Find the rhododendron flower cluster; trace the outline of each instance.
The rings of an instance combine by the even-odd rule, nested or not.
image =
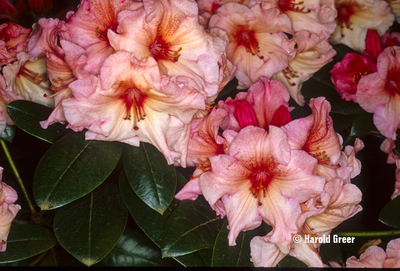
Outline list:
[[[197,168],[189,182],[175,197],[181,200],[187,199],[195,200],[201,193],[220,217],[227,217],[229,225],[229,245],[234,245],[239,232],[254,229],[260,226],[263,221],[274,228],[264,237],[254,237],[250,244],[253,263],[257,266],[274,266],[287,254],[293,255],[309,265],[322,267],[322,262],[318,255],[318,250],[303,244],[293,244],[293,234],[315,234],[319,236],[327,235],[341,222],[353,216],[360,211],[361,191],[349,181],[360,173],[361,165],[354,155],[364,147],[362,141],[357,139],[354,147],[348,146],[342,152],[342,138],[334,131],[332,120],[329,115],[330,103],[321,97],[310,101],[312,115],[291,121],[288,104],[289,96],[282,82],[262,77],[246,92],[239,93],[234,100],[229,98],[225,101],[219,101],[217,109],[213,109],[202,121],[195,120],[189,141],[188,164],[196,164]],[[223,130],[221,135],[219,129]]]
[[[376,30],[369,30],[365,41],[366,47],[362,55],[355,53],[350,53],[346,54],[342,61],[336,64],[331,71],[332,77],[332,81],[335,85],[336,89],[341,95],[343,99],[351,100],[357,103],[366,111],[373,114],[373,121],[375,126],[382,135],[387,137],[380,148],[389,155],[387,163],[396,163],[398,156],[392,152],[395,147],[394,141],[397,139],[397,130],[400,125],[399,111],[400,101],[398,84],[400,58],[399,57],[400,49],[397,39],[397,33],[386,34],[381,38]],[[398,194],[397,188],[392,197]],[[398,187],[398,177],[395,186]]]
[[[239,82],[239,89],[248,88],[262,76],[281,80],[289,91],[292,98],[300,105],[304,105],[304,99],[300,92],[302,84],[324,65],[329,62],[336,53],[328,43],[329,36],[335,29],[336,25],[335,21],[336,11],[333,1],[303,1],[299,2],[291,1],[218,1],[199,0],[198,4],[200,9],[200,15],[204,17],[205,25],[211,29],[222,29],[227,33],[229,41],[227,52],[227,57],[236,67],[235,75]]]
[[[46,55],[47,70],[55,95],[55,109],[48,119],[40,124],[45,128],[55,122],[69,123],[68,127],[77,132],[87,128],[86,139],[120,141],[136,146],[141,142],[150,142],[163,153],[170,164],[177,162],[185,167],[187,143],[190,129],[189,124],[193,116],[202,116],[223,87],[233,76],[234,68],[225,55],[227,40],[225,33],[217,30],[207,31],[199,22],[197,4],[193,1],[155,1],[151,0],[143,1],[98,0],[92,1],[82,0],[76,13],[69,11],[66,22],[55,19],[39,19],[40,28],[30,41],[28,47],[29,53],[35,56]]]

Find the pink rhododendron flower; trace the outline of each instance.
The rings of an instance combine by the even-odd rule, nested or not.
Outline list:
[[[383,44],[386,49],[386,47],[395,46],[400,46],[400,33],[396,32],[391,32],[393,33],[386,33],[381,37],[382,41]]]
[[[335,228],[344,221],[352,217],[363,209],[358,203],[362,200],[362,194],[358,187],[350,183],[346,183],[339,179],[334,179],[326,184],[324,189],[325,193],[321,198],[317,199],[315,206],[318,211],[319,212],[307,218],[302,227],[301,233],[304,239],[305,235],[319,237],[328,236],[334,228]],[[323,263],[318,254],[321,243],[311,244],[306,244],[303,238],[301,244],[294,243],[290,252],[290,255],[295,257],[302,261],[311,267],[323,267]],[[303,214],[308,217],[307,211]],[[309,212],[315,213],[314,209]]]
[[[55,108],[47,120],[41,122],[41,126],[45,128],[54,123],[59,122],[64,124],[66,121],[63,110],[62,104],[62,100],[72,97],[72,93],[68,86],[72,82],[78,78],[82,78],[88,75],[83,69],[87,61],[85,50],[77,45],[68,41],[59,39],[60,34],[66,31],[65,22],[58,19],[49,19],[41,18],[38,22],[39,27],[37,31],[31,38],[28,45],[29,53],[36,57],[46,54],[46,68],[48,77],[51,84],[50,89],[55,93],[49,97],[54,96]]]
[[[227,215],[230,231],[228,237],[230,245],[235,245],[235,240],[240,231],[250,230],[259,226],[263,220],[274,227],[270,238],[284,251],[288,251],[292,233],[298,232],[295,223],[297,217],[301,215],[300,203],[321,193],[325,179],[316,175],[316,160],[302,151],[290,150],[285,133],[278,127],[270,126],[268,132],[261,128],[252,126],[247,126],[238,133],[228,130],[223,133],[224,137],[232,137],[229,141],[229,148],[225,154],[210,157],[211,169],[201,175],[199,180],[202,193],[213,209],[222,216]]]
[[[400,238],[391,240],[388,244],[387,243],[386,252],[382,248],[375,245],[368,247],[360,256],[358,260],[354,255],[346,260],[346,267],[351,268],[400,268]],[[340,267],[340,265],[336,263],[330,263],[336,267]]]
[[[190,124],[190,135],[188,147],[187,162],[187,166],[195,166],[196,164],[200,164],[199,167],[205,167],[209,166],[209,157],[224,153],[222,144],[225,142],[225,139],[219,135],[219,128],[222,121],[223,121],[227,114],[225,110],[219,108],[217,109],[214,108],[207,116],[201,119],[193,119]],[[196,172],[192,175],[196,176]]]
[[[261,9],[260,5],[256,5],[250,7],[236,3],[228,3],[221,6],[210,20],[209,27],[222,29],[228,34],[229,42],[227,49],[227,55],[237,69],[235,75],[239,81],[239,88],[248,88],[262,76],[270,77],[275,73],[284,69],[288,66],[289,61],[293,59],[295,53],[294,48],[294,41],[288,39],[285,33],[292,33],[291,23],[289,18],[285,14],[281,14],[278,8],[272,8],[267,10]]]
[[[369,1],[357,0],[336,0],[336,7],[338,11],[337,20],[337,26],[329,41],[333,43],[339,43],[344,44],[361,53],[365,48],[364,41],[366,37],[368,29],[376,29],[380,36],[384,34],[392,24],[395,18],[394,17],[387,2],[383,0],[373,0]]]
[[[235,99],[229,98],[225,101],[220,101],[218,104],[219,108],[224,108],[228,113],[228,115],[222,123],[220,127],[224,130],[230,129],[239,132],[239,130],[249,125],[257,126],[268,130],[269,125],[272,125],[280,127],[288,123],[291,119],[288,106],[289,106],[288,102],[290,97],[283,83],[277,80],[271,80],[265,77],[260,77],[260,79],[251,86],[247,92],[241,92],[236,95]]]
[[[328,37],[333,33],[336,27],[335,17],[336,19],[336,10],[334,0],[306,0],[302,1],[290,0],[261,0],[263,9],[279,8],[281,12],[285,14],[290,18],[294,32],[305,30],[318,35],[322,34]]]
[[[157,63],[153,58],[138,60],[128,52],[117,52],[109,57],[104,63],[99,78],[92,75],[72,82],[69,86],[73,94],[72,98],[66,99],[62,102],[66,119],[70,123],[69,127],[77,131],[87,128],[86,139],[121,141],[135,146],[139,146],[140,141],[149,142],[157,147],[165,156],[170,165],[176,160],[184,166],[186,162],[187,143],[189,138],[189,124],[196,111],[205,107],[204,97],[195,90],[188,87],[186,78],[180,77],[167,77],[160,75]]]
[[[87,62],[84,68],[86,72],[96,75],[98,75],[105,59],[115,51],[110,45],[108,34],[108,31],[116,31],[118,26],[117,16],[120,11],[130,8],[135,9],[142,7],[142,3],[133,1],[119,0],[81,0],[81,2],[76,13],[71,11],[67,14],[66,31],[61,33],[62,39],[69,41],[76,44],[84,49],[87,55]]]
[[[13,101],[17,100],[21,100],[24,98],[12,92],[4,90],[6,89],[6,86],[5,81],[3,77],[4,76],[0,76],[0,135],[5,129],[7,124],[10,125],[14,125],[14,123],[9,116],[7,110],[6,106]]]
[[[258,4],[257,2],[259,1],[255,0],[198,0],[197,2],[199,10],[199,14],[204,20],[204,24],[208,29],[208,23],[211,17],[215,14],[217,9],[221,7],[224,4],[228,3],[233,2],[246,5],[250,7],[256,4]]]
[[[227,37],[223,31],[206,31],[199,21],[197,3],[190,0],[180,1],[176,0],[170,1],[163,0],[159,1],[146,0],[143,2],[144,8],[135,11],[125,10],[118,15],[119,26],[116,33],[109,30],[108,35],[111,44],[116,51],[124,50],[130,52],[138,59],[153,57],[157,62],[161,73],[170,76],[186,76],[189,81],[189,86],[197,89],[208,97],[216,95],[233,76],[233,66],[226,61],[225,52]]]
[[[1,181],[2,177],[3,169],[4,168],[0,167],[0,252],[5,252],[7,245],[7,240],[9,232],[10,232],[11,224],[19,210],[21,209],[21,206],[17,204],[14,204],[18,197],[17,193],[13,188]]]
[[[28,100],[50,107],[54,107],[54,99],[44,98],[44,94],[48,95],[52,94],[49,89],[50,85],[46,75],[46,68],[45,57],[34,58],[26,52],[22,52],[17,55],[18,60],[3,67],[2,72],[6,81],[6,90],[17,94]]]
[[[318,165],[317,169],[318,173],[326,177],[328,181],[337,175],[336,169],[339,168],[338,162],[342,153],[342,139],[340,135],[336,133],[333,127],[332,119],[329,115],[331,107],[329,102],[322,97],[318,97],[318,98],[310,100],[309,105],[313,113],[307,117],[295,120],[282,127],[288,136],[288,141],[292,149],[303,150],[318,160]]]
[[[284,83],[289,92],[291,97],[300,105],[303,106],[305,102],[303,96],[300,92],[303,83],[314,75],[314,73],[332,60],[336,52],[328,42],[324,34],[319,35],[305,31],[300,31],[295,33],[294,38],[297,44],[296,55],[294,59],[290,61],[288,67],[273,75],[272,78],[277,79]]]
[[[395,46],[385,48],[383,52],[378,56],[377,65],[377,72],[364,76],[359,82],[356,98],[361,107],[369,113],[374,113],[374,123],[378,130],[386,137],[395,140],[396,138],[396,131],[400,125],[400,107],[399,109],[400,101],[399,89],[400,79],[399,75],[400,73],[400,47]]]
[[[27,43],[31,30],[23,27],[14,23],[5,23],[0,26],[0,66],[11,62],[17,60],[16,54],[27,50]]]

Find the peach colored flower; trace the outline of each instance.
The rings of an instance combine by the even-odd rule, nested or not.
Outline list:
[[[237,69],[235,75],[239,81],[239,88],[247,88],[257,81],[261,76],[270,77],[275,73],[285,69],[288,65],[289,61],[293,59],[295,53],[294,48],[294,41],[288,39],[285,33],[293,34],[290,19],[284,14],[280,13],[279,9],[273,8],[267,10],[261,9],[260,5],[255,5],[249,8],[248,6],[236,3],[228,3],[221,6],[210,20],[209,25],[210,29],[217,28],[224,30],[227,34],[229,39],[229,43],[227,49],[227,55]]]

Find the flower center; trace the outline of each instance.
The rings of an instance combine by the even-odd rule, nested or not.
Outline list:
[[[289,66],[282,70],[282,72],[283,74],[290,86],[294,86],[297,84],[289,80],[293,78],[298,78],[298,72],[293,69],[290,65],[287,65]]]
[[[98,37],[101,41],[106,41],[109,45],[109,40],[107,35],[108,29],[111,29],[112,31],[116,31],[117,27],[117,23],[116,22],[112,22],[107,25],[106,22],[103,27],[105,29],[101,30],[98,26],[96,29],[96,33]]]
[[[7,43],[9,40],[10,42],[10,37],[7,32],[6,33],[7,28],[4,28],[4,29],[0,31],[0,40],[1,40]]]
[[[280,10],[284,13],[288,11],[291,11],[303,13],[308,13],[311,11],[302,6],[304,3],[304,1],[301,1],[297,3],[296,4],[294,0],[280,0],[278,5]]]
[[[41,74],[36,73],[29,69],[24,66],[23,66],[18,73],[18,77],[22,76],[24,77],[33,83],[37,85],[39,85],[43,82],[46,82],[47,80],[47,76],[45,73]]]
[[[338,26],[339,24],[341,28],[345,27],[351,30],[353,29],[349,26],[351,26],[350,17],[355,13],[354,11],[354,7],[355,3],[349,3],[343,2],[337,6],[337,10],[338,12],[337,16]],[[343,34],[342,32],[342,36],[344,36]]]
[[[259,45],[255,37],[255,35],[254,31],[243,31],[245,32],[240,32],[238,46],[242,45],[247,49],[245,50],[253,55],[256,55],[261,59],[265,58],[264,57],[260,55]]]
[[[318,160],[318,164],[321,165],[331,168],[337,168],[341,167],[338,165],[334,165],[336,166],[329,165],[330,161],[330,157],[327,155],[325,151],[320,151],[319,147],[318,146],[315,153],[308,153],[312,156]]]
[[[262,191],[263,195],[263,198],[264,196],[265,198],[267,189],[272,180],[272,177],[266,170],[262,169],[257,171],[257,172],[250,176],[251,184],[250,190],[255,197],[256,198],[258,198],[258,205],[261,206],[262,204],[260,201],[260,195]]]
[[[180,54],[179,53],[182,49],[182,47],[175,51],[176,50],[171,50],[171,43],[167,42],[161,38],[157,38],[154,43],[149,46],[150,51],[156,61],[161,60],[168,60],[173,62],[177,62],[179,58]]]
[[[133,129],[138,130],[137,122],[144,119],[146,115],[144,111],[144,100],[145,100],[147,96],[139,91],[139,90],[135,88],[131,88],[124,91],[126,92],[119,97],[124,101],[126,109],[126,116],[123,118],[126,120],[131,120],[131,114],[133,111],[134,123]]]

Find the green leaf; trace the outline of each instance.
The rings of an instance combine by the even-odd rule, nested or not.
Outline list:
[[[121,145],[117,142],[87,141],[84,138],[84,133],[70,133],[58,141],[44,154],[37,167],[34,175],[33,186],[34,197],[37,203],[42,210],[47,210],[57,208],[67,204],[89,193],[103,182],[111,173],[119,161],[122,151]]]
[[[358,116],[354,122],[351,128],[350,136],[357,137],[362,137],[371,134],[372,131],[377,131],[373,122],[373,114],[366,112],[364,112]]]
[[[14,125],[9,125],[7,124],[4,131],[0,135],[0,139],[1,139],[8,142],[12,143],[12,141],[14,138],[16,131],[16,126]]]
[[[175,257],[188,254],[203,249],[209,249],[213,248],[214,242],[221,227],[222,221],[220,218],[215,216],[215,212],[211,210],[211,207],[207,204],[201,202],[206,200],[201,196],[195,201],[183,200],[176,206],[166,220],[163,230],[163,238],[161,244],[163,257]]]
[[[140,199],[135,193],[132,189],[126,177],[124,172],[121,172],[119,179],[120,192],[126,206],[127,206],[130,213],[133,218],[138,225],[153,242],[159,247],[162,237],[162,228],[165,222],[166,217],[170,214],[170,209],[167,209],[165,213],[162,215],[151,208]]]
[[[296,258],[289,255],[286,255],[277,265],[277,267],[291,267],[289,268],[297,267],[304,268],[308,267],[306,264]]]
[[[118,187],[114,184],[104,183],[103,185],[86,196],[63,207],[57,210],[54,220],[54,232],[58,241],[68,252],[85,265],[90,266],[102,260],[112,249],[116,244],[124,231],[128,216],[127,210],[120,196]]]
[[[397,228],[400,228],[400,212],[399,214],[400,206],[400,196],[397,196],[387,204],[386,205],[381,211],[379,216],[379,220],[383,223],[389,226]]]
[[[331,261],[336,262],[340,264],[343,264],[343,260],[342,253],[340,247],[340,245],[336,243],[329,243],[327,244],[322,244],[319,250],[319,255],[320,253],[321,258],[325,264],[329,264],[328,260],[329,261]]]
[[[212,267],[244,267],[253,266],[253,264],[250,260],[250,243],[251,239],[255,236],[262,236],[266,234],[261,227],[251,231],[240,232],[236,240],[236,246],[229,246],[228,239],[229,230],[227,229],[228,223],[227,219],[225,219],[224,223],[218,235],[214,245],[212,261]]]
[[[175,260],[185,267],[211,267],[212,249],[203,249],[196,252],[177,257],[174,257]]]
[[[125,231],[116,245],[112,250],[98,265],[103,266],[173,266],[174,262],[172,259],[166,258],[162,259],[160,249],[142,232],[136,229],[130,228],[126,228]]]
[[[338,132],[351,127],[358,116],[356,115],[347,115],[331,113],[329,115],[332,117],[333,125],[335,131]]]
[[[0,263],[6,263],[20,261],[31,257],[39,254],[51,248],[57,244],[57,242],[52,232],[45,228],[36,225],[26,224],[19,224],[13,223],[8,237],[7,243],[7,247],[6,251],[0,253]]]
[[[122,158],[125,172],[131,186],[137,195],[150,207],[161,214],[163,214],[171,202],[175,193],[176,185],[176,173],[174,165],[168,165],[164,155],[152,145],[147,143],[141,143],[140,147],[126,146],[123,153]]]
[[[21,129],[31,135],[50,143],[53,143],[65,135],[71,132],[71,130],[65,128],[65,125],[57,123],[50,125],[47,129],[43,129],[40,125],[40,121],[46,120],[54,109],[30,101],[22,100],[17,100],[7,105],[7,111],[9,115],[15,124]]]

